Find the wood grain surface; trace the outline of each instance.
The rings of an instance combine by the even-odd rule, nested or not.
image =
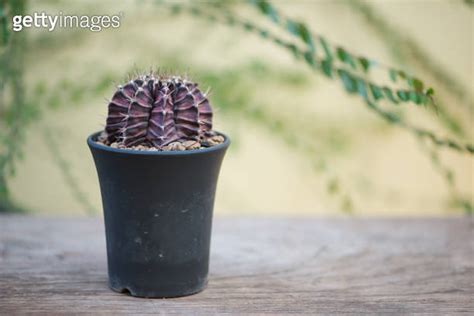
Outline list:
[[[474,314],[474,221],[467,217],[436,219],[395,219],[237,218],[232,217],[216,218],[214,223],[209,285],[205,291],[189,297],[170,299],[141,299],[113,292],[107,288],[106,258],[103,223],[100,219],[4,216],[0,217],[0,315],[39,313],[48,315],[84,313],[91,314],[176,314],[180,315],[247,314],[409,314],[420,313],[431,315]]]

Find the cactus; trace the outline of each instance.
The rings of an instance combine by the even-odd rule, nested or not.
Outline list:
[[[212,109],[205,93],[201,92],[197,84],[180,77],[161,77],[152,74],[140,76],[124,85],[119,86],[109,103],[104,137],[106,144],[118,143],[120,146],[129,148],[139,145],[154,147],[161,149],[174,142],[184,142],[192,140],[201,141],[213,136],[212,127]]]

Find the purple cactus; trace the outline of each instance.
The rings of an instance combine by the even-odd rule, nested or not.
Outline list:
[[[132,80],[123,86],[119,86],[109,103],[105,130],[107,144],[118,143],[128,147],[140,145],[154,146],[160,149],[174,141],[198,140],[212,134],[212,110],[205,93],[200,92],[197,84],[178,77],[156,77],[152,75],[144,75]]]

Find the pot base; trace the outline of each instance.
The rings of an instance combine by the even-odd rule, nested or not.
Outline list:
[[[198,286],[189,288],[184,290],[180,289],[177,291],[143,291],[143,289],[135,289],[132,287],[113,285],[109,282],[109,288],[115,292],[129,295],[133,297],[145,298],[154,299],[161,299],[181,297],[193,295],[202,292],[207,286],[207,281]]]

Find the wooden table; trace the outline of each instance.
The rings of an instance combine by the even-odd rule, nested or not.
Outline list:
[[[474,220],[466,217],[439,219],[328,219],[308,218],[302,219],[280,218],[216,218],[214,225],[209,285],[205,291],[193,296],[173,299],[141,299],[113,292],[107,288],[106,260],[103,221],[95,218],[59,218],[4,216],[0,217],[0,315],[11,315],[16,313],[39,312],[48,315],[70,313],[100,313],[205,315],[216,314],[335,314],[344,313],[375,314],[387,313],[400,314],[425,313],[429,315],[438,314],[474,313]]]

